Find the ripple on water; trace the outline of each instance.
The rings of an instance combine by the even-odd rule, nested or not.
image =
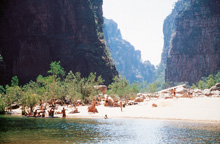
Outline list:
[[[0,143],[59,143],[159,143],[157,144],[166,143],[220,143],[220,124],[212,122],[193,122],[175,121],[161,120],[139,119],[50,119],[32,118],[28,118],[5,116],[0,116]]]

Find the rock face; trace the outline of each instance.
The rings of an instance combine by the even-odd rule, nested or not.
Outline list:
[[[163,26],[164,42],[163,51],[161,55],[161,63],[162,63],[166,64],[169,51],[171,48],[170,42],[171,42],[172,35],[176,28],[176,18],[178,17],[179,13],[180,12],[185,10],[186,8],[187,10],[187,5],[189,5],[191,0],[178,0],[180,1],[176,2],[175,7],[172,11],[170,15],[166,17],[166,20],[165,18]]]
[[[200,80],[201,76],[207,76],[216,72],[220,69],[220,0],[191,0],[190,2],[187,0],[180,0],[181,3],[185,8],[178,12],[175,18],[175,24],[174,29],[171,36],[171,41],[167,60],[165,76],[166,81],[179,82],[185,82],[194,83]],[[167,53],[167,49],[165,49],[165,53]],[[174,10],[177,8],[175,6]]]
[[[128,42],[122,38],[121,33],[117,26],[117,24],[113,20],[105,19],[104,22],[104,35],[106,42],[107,45],[110,49],[111,55],[114,60],[114,64],[116,65],[117,71],[118,69],[120,75],[125,76],[127,80],[131,83],[135,81],[139,81],[140,82],[144,81],[151,82],[154,80],[154,76],[155,68],[149,61],[142,62],[141,57],[141,53],[139,50],[135,50],[134,46],[133,46]]]
[[[117,75],[116,69],[112,62],[111,58],[107,55],[108,51],[104,42],[102,27],[103,23],[102,10],[102,0],[91,1],[89,0],[56,0],[52,1],[48,0],[24,0],[20,1],[10,0],[1,0],[0,5],[0,54],[2,55],[4,63],[1,63],[0,80],[1,84],[9,82],[12,76],[17,75],[21,83],[25,83],[36,78],[39,74],[46,75],[50,67],[49,66],[52,61],[61,61],[61,64],[67,72],[71,70],[74,72],[81,71],[82,76],[86,76],[91,72],[95,72],[100,75],[105,79],[105,83],[107,84],[111,82],[113,76]]]

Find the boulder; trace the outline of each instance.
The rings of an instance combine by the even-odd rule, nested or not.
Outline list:
[[[187,90],[185,85],[179,85],[181,86],[177,86],[176,91],[176,93],[182,94],[187,93]]]
[[[188,96],[186,93],[182,94],[181,98],[182,97],[183,98],[187,98]]]
[[[211,95],[218,96],[220,96],[220,91],[216,90],[217,91],[211,91]]]
[[[11,104],[11,109],[15,109],[19,108],[19,105],[15,103],[13,104]]]
[[[58,99],[55,101],[55,104],[59,104],[60,105],[64,103],[62,100]]]
[[[134,102],[143,102],[145,100],[142,98],[136,98]]]
[[[95,106],[93,105],[92,105],[88,107],[88,112],[98,113],[98,112]]]
[[[107,86],[105,85],[98,85],[94,86],[94,87],[99,90],[99,92],[103,94],[104,96],[106,94],[107,90]]]
[[[211,87],[210,90],[211,91],[220,91],[220,83],[216,83],[216,85]]]
[[[153,107],[158,107],[157,104],[153,103],[152,106]]]
[[[207,96],[211,96],[211,94],[210,89],[204,89],[202,92],[203,95]]]

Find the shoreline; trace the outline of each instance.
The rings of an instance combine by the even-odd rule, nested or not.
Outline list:
[[[104,119],[106,113],[109,119],[147,119],[170,120],[184,121],[207,122],[220,122],[220,111],[219,113],[220,105],[220,98],[214,97],[200,97],[196,98],[185,98],[163,99],[155,99],[138,103],[137,105],[126,106],[121,113],[120,107],[106,107],[102,105],[96,106],[98,113],[88,113],[88,106],[79,106],[77,107],[80,113],[69,114],[72,109],[71,107],[61,106],[58,107],[57,111],[61,111],[63,107],[66,109],[66,115],[67,115],[66,119],[72,119],[70,118],[79,119]],[[16,115],[20,115],[20,110],[17,109],[12,111],[16,112]],[[62,118],[62,114],[56,114],[53,116],[57,116]],[[152,104],[157,104],[159,107],[152,107]],[[14,113],[10,115],[15,115]]]
[[[186,119],[181,119],[165,118],[159,118],[143,117],[110,117],[112,118],[108,118],[105,120],[111,119],[109,120],[114,119],[139,119],[154,120],[169,121],[175,121],[190,122],[194,122],[209,123],[220,123],[220,120],[202,120]],[[74,117],[68,117],[64,118],[61,116],[59,117],[54,118],[57,119],[104,119],[104,117],[97,116],[89,117],[78,116]],[[26,117],[16,114],[1,114],[4,116],[13,116],[23,118],[21,117],[25,118],[29,118],[30,117]],[[45,118],[40,117],[36,117],[37,118],[43,119],[47,119],[50,117],[43,117]],[[35,118],[35,117],[31,117],[31,118]]]

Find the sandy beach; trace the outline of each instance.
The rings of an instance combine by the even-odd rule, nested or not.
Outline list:
[[[104,118],[105,115],[112,119],[115,118],[136,118],[159,119],[164,119],[185,120],[208,121],[216,121],[220,122],[220,111],[219,113],[220,105],[220,98],[216,97],[200,97],[196,98],[184,98],[162,99],[155,99],[138,103],[137,105],[133,105],[129,106],[126,105],[121,113],[120,107],[106,107],[102,104],[96,107],[99,113],[88,113],[88,106],[79,106],[77,107],[80,113],[68,114],[74,109],[73,107],[59,106],[56,111],[61,111],[64,107],[66,110],[67,118]],[[12,111],[13,113],[20,114],[22,110],[18,109]],[[62,117],[62,114],[55,114],[55,116]],[[158,107],[152,107],[152,104],[157,104]]]

